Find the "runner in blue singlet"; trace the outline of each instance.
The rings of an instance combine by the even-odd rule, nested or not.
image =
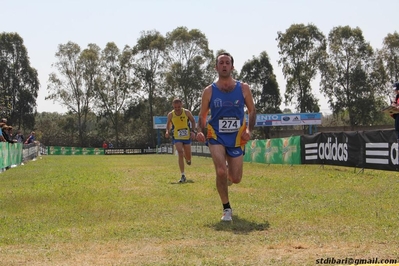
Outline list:
[[[197,125],[197,140],[203,142],[208,141],[210,151],[216,171],[216,184],[219,195],[223,205],[223,212],[222,221],[232,221],[232,209],[230,205],[228,194],[228,181],[236,184],[241,181],[243,172],[243,150],[245,143],[249,140],[256,121],[256,112],[253,97],[248,84],[236,80],[232,78],[231,73],[234,68],[234,58],[228,53],[222,53],[217,56],[216,65],[215,69],[218,73],[218,80],[204,89],[202,96],[201,108]],[[206,119],[210,110],[210,117],[208,122],[206,139],[203,131],[207,123]],[[248,113],[248,127],[245,119],[244,106],[246,106]],[[228,164],[227,169],[226,160]]]

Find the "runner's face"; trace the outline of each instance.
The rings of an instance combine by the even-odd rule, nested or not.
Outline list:
[[[230,76],[231,73],[234,68],[232,64],[231,59],[229,56],[225,55],[222,55],[218,57],[217,66],[216,64],[216,69],[219,75],[219,76],[226,77]]]
[[[173,106],[175,112],[179,114],[181,112],[182,108],[182,103],[174,103]]]

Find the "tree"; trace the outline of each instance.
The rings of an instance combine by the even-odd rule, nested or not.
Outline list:
[[[336,27],[329,33],[328,42],[329,47],[328,52],[320,65],[321,73],[321,90],[327,97],[331,108],[334,114],[338,114],[346,110],[349,118],[349,123],[351,126],[371,123],[378,112],[381,104],[376,96],[378,93],[377,88],[373,86],[371,75],[375,70],[373,66],[374,59],[373,50],[369,43],[365,42],[362,32],[359,28]]]
[[[82,51],[80,55],[79,61],[82,66],[82,75],[83,83],[85,87],[85,94],[82,99],[83,109],[82,115],[82,119],[79,123],[82,128],[82,132],[84,132],[84,141],[87,145],[88,140],[86,139],[89,132],[88,125],[88,117],[94,108],[95,92],[96,81],[100,78],[101,74],[101,61],[100,54],[101,50],[100,47],[95,44],[89,44],[87,48]]]
[[[259,57],[253,57],[253,59],[245,62],[241,70],[239,79],[250,84],[254,99],[257,112],[258,113],[268,114],[281,113],[280,107],[281,103],[281,99],[277,81],[273,71],[273,68],[270,62],[268,54],[264,50]],[[266,126],[261,128],[264,138],[270,139],[270,127]]]
[[[58,60],[53,66],[58,70],[58,74],[52,73],[49,75],[48,86],[49,95],[45,99],[51,99],[58,102],[74,114],[76,114],[78,120],[77,127],[79,142],[81,146],[84,146],[86,130],[86,119],[91,106],[94,95],[93,92],[93,81],[98,72],[99,58],[98,54],[100,49],[95,44],[89,44],[87,49],[82,53],[79,45],[69,41],[67,44],[60,44],[55,55]]]
[[[127,104],[133,97],[138,85],[134,77],[133,72],[132,51],[130,47],[126,45],[121,54],[121,52],[114,42],[110,42],[102,52],[101,63],[101,75],[96,81],[95,89],[97,104],[95,109],[112,124],[116,141],[116,145],[119,146],[119,133],[121,118],[123,111],[127,108]]]
[[[72,125],[74,120],[70,115],[66,115],[60,114],[56,112],[51,113],[49,112],[36,113],[36,125],[37,129],[36,132],[40,131],[41,135],[40,141],[46,145],[51,146],[55,145],[64,146],[74,146],[76,134],[75,133],[74,127],[71,127],[71,123]]]
[[[166,35],[166,63],[166,83],[172,95],[181,98],[185,104],[186,108],[192,111],[195,111],[199,109],[202,90],[212,81],[207,78],[207,71],[213,60],[212,53],[208,46],[208,41],[205,35],[197,29],[189,30],[185,27],[179,27]]]
[[[137,125],[145,125],[149,118],[149,103],[148,99],[137,99],[136,103],[131,103],[128,109],[125,113],[124,119],[124,123],[127,125],[125,138],[125,142],[127,145],[131,145],[135,147],[142,147],[146,148],[151,145],[150,141],[152,141],[148,139],[148,130],[137,130]],[[155,97],[153,100],[153,110],[157,115],[162,116],[162,115],[166,116],[170,110],[171,106],[171,103],[168,98],[164,97]],[[159,138],[164,140],[170,144],[170,140],[164,138],[164,130],[157,129],[157,139]],[[154,131],[152,126],[150,130]]]
[[[154,105],[154,98],[162,95],[163,91],[158,85],[162,83],[161,79],[163,64],[163,60],[162,56],[164,53],[166,45],[165,37],[160,34],[159,31],[152,31],[142,32],[141,35],[133,49],[133,54],[135,57],[134,71],[136,76],[141,83],[142,95],[144,97],[148,96],[149,115],[149,119],[147,119],[147,126],[146,128],[147,132],[146,136],[150,136],[152,146],[155,146],[155,141],[154,132],[152,124],[152,118],[154,115],[153,109]]]
[[[376,101],[380,104],[378,106],[384,107],[391,104],[392,97],[394,99],[392,84],[389,80],[390,80],[384,60],[382,50],[375,49],[374,57],[372,60],[371,69],[369,77],[369,82],[371,86],[372,93],[375,97]],[[377,123],[381,121],[381,117],[374,117],[376,118],[375,122]],[[380,115],[384,115],[382,113],[378,112]]]
[[[391,83],[399,81],[399,36],[398,32],[395,31],[393,34],[389,34],[384,38],[382,52],[382,57],[385,63],[389,78]]]
[[[0,36],[0,105],[2,116],[9,116],[9,122],[15,126],[33,129],[34,125],[34,115],[36,111],[36,100],[39,88],[38,74],[36,70],[30,66],[30,63],[27,50],[23,43],[23,39],[16,33],[2,33]]]
[[[277,81],[274,73],[273,68],[270,62],[268,54],[266,52],[262,52],[258,57],[253,57],[253,59],[246,62],[243,66],[240,73],[240,78],[241,80],[250,84],[254,99],[257,112],[260,113],[281,113],[280,107],[281,103],[281,99]]]
[[[287,29],[285,33],[279,32],[277,38],[280,57],[278,62],[283,68],[283,74],[287,81],[285,95],[285,100],[286,104],[297,101],[297,110],[301,112],[319,112],[318,101],[312,92],[311,81],[315,79],[318,71],[318,63],[326,48],[325,36],[319,30],[316,26],[309,24],[306,26],[303,24],[293,24]]]

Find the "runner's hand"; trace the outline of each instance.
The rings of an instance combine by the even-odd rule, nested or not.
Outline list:
[[[190,136],[191,134],[190,138],[191,136],[191,140],[196,140],[196,134],[193,132],[191,132]]]
[[[246,141],[250,140],[251,136],[251,132],[248,130],[248,128],[242,133],[241,138],[242,139],[245,141]]]
[[[197,133],[196,137],[197,141],[201,142],[205,142],[205,137],[203,133],[202,132],[198,132],[200,133]]]

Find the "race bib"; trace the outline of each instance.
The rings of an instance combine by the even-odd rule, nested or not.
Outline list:
[[[179,129],[178,132],[178,137],[184,137],[188,136],[188,129]]]
[[[239,130],[241,126],[240,120],[236,117],[223,117],[219,118],[219,132],[224,133],[231,133],[239,131]]]

